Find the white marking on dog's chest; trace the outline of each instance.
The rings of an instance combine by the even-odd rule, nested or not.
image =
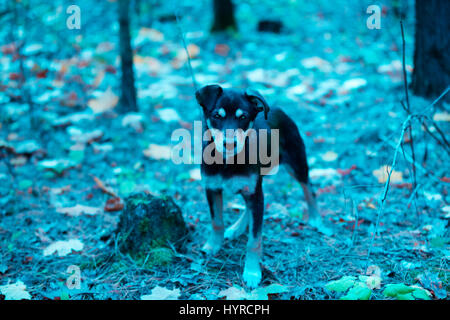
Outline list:
[[[209,176],[203,175],[202,179],[204,184],[205,188],[212,189],[225,189],[229,190],[233,192],[245,191],[250,192],[254,191],[256,188],[256,184],[258,179],[256,175],[253,174],[248,176],[234,176],[230,178],[224,178],[220,175]]]

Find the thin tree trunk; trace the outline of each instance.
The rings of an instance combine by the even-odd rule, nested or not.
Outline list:
[[[213,32],[230,30],[237,30],[236,22],[234,16],[234,8],[233,4],[231,0],[213,0],[214,21],[211,30]]]
[[[414,57],[414,70],[412,80],[412,89],[415,94],[429,98],[437,98],[450,84],[450,1],[446,0],[415,0],[416,16],[415,46]],[[449,101],[449,95],[445,98]]]
[[[137,111],[136,93],[133,66],[133,54],[131,46],[130,24],[129,11],[129,0],[119,0],[118,5],[119,9],[120,43],[121,69],[122,73],[121,82],[121,89],[120,108],[125,112]]]

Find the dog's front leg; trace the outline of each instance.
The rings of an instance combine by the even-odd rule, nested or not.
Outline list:
[[[216,254],[222,246],[224,235],[223,210],[223,205],[222,190],[206,189],[206,195],[208,203],[210,210],[211,217],[212,227],[211,233],[207,241],[202,248],[202,252],[203,251],[208,254]]]
[[[262,276],[260,264],[260,261],[262,257],[262,228],[264,208],[264,201],[262,187],[262,180],[260,176],[253,194],[243,193],[247,208],[250,212],[249,219],[249,234],[247,246],[247,252],[243,274],[243,278],[248,287],[253,288],[257,287],[261,280]]]

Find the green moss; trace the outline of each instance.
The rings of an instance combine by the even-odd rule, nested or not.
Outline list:
[[[171,249],[162,247],[158,248],[155,248],[150,251],[149,262],[150,266],[164,266],[168,265],[172,262],[174,255]]]
[[[147,247],[140,252],[135,255],[135,260],[137,264],[143,267],[151,268],[158,266],[165,266],[169,265],[172,261],[174,257],[172,250],[168,248],[152,242],[152,245],[144,246]]]
[[[150,220],[146,217],[144,217],[140,222],[138,226],[139,230],[140,233],[143,234],[147,233],[150,227]]]

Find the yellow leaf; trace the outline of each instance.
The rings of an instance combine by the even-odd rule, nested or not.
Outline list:
[[[388,178],[388,173],[390,172],[391,168],[390,166],[385,165],[378,169],[373,171],[373,175],[377,178],[379,183],[386,183],[386,182]],[[403,181],[402,173],[398,171],[393,170],[390,179],[390,183],[398,183]]]
[[[442,112],[444,113],[438,113],[434,114],[433,119],[435,121],[444,121],[449,122],[450,120],[450,114],[446,112]]]
[[[104,92],[105,93],[96,99],[92,99],[88,101],[88,105],[92,110],[95,113],[100,113],[113,109],[117,104],[120,98],[116,95],[114,93],[111,89],[111,87],[107,87],[109,88]]]
[[[324,161],[329,162],[335,161],[338,157],[338,154],[333,151],[329,151],[327,152],[321,156]]]
[[[157,160],[170,160],[171,158],[171,147],[169,146],[153,144],[150,144],[148,148],[143,151],[144,155],[147,157]]]

